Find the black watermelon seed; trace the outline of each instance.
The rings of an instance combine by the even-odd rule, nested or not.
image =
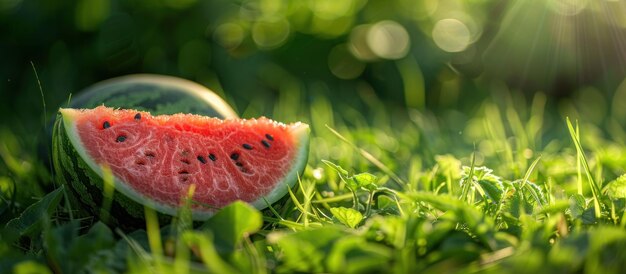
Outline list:
[[[106,129],[110,127],[110,123],[107,121],[106,120],[103,124],[103,129]]]
[[[237,160],[239,158],[239,154],[237,153],[232,153],[230,156],[231,159],[233,160]]]
[[[242,145],[244,149],[251,150],[254,148],[249,144],[245,143]]]
[[[155,154],[152,152],[146,152],[145,155],[146,157],[153,158],[155,157]]]
[[[268,140],[273,141],[274,140],[273,136],[269,134],[265,134],[265,136]]]
[[[244,165],[240,162],[236,162],[236,165],[240,167],[241,167]]]
[[[117,137],[116,142],[124,142],[126,140],[126,136],[121,135]]]
[[[141,118],[141,114],[139,113],[137,113],[134,117],[135,120],[140,120]]]
[[[189,174],[189,172],[185,170],[181,170],[183,171],[180,171],[177,173],[182,175],[183,174]]]
[[[206,162],[206,160],[203,156],[199,155],[200,156],[197,156],[198,161],[199,161],[203,164],[207,163]]]
[[[262,140],[261,142],[263,145],[264,146],[267,148],[270,148],[271,147],[270,143],[265,140]]]
[[[208,154],[210,155],[208,156],[210,160],[214,161],[218,160],[217,159],[215,155],[211,153],[212,154]]]

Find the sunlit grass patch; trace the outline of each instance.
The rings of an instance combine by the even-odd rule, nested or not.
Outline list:
[[[308,167],[282,200],[261,212],[240,201],[222,209],[211,220],[200,223],[191,221],[188,210],[193,201],[185,199],[180,214],[170,222],[160,222],[154,211],[146,207],[146,227],[131,231],[97,222],[98,216],[79,219],[60,188],[45,195],[46,190],[55,188],[52,178],[12,131],[1,131],[6,140],[0,150],[3,161],[0,167],[5,173],[0,179],[0,216],[7,224],[2,230],[0,270],[49,268],[54,271],[80,271],[92,268],[104,271],[203,273],[360,272],[506,271],[513,269],[584,271],[615,271],[624,260],[626,200],[623,176],[626,151],[621,141],[602,136],[590,122],[579,116],[581,123],[573,123],[546,109],[545,98],[538,93],[523,110],[511,103],[512,97],[503,105],[487,99],[474,110],[453,114],[411,109],[389,113],[389,108],[375,98],[371,103],[379,107],[370,113],[361,113],[321,96],[316,98],[306,111],[283,113],[285,117],[295,116],[311,122],[313,133]],[[106,222],[108,204],[105,199],[99,216]],[[449,123],[449,115],[462,119],[464,123]],[[288,107],[280,106],[274,111],[282,113]],[[292,98],[289,104],[304,104]]]

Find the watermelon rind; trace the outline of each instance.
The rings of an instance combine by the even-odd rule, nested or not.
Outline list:
[[[104,104],[110,107],[130,108],[147,111],[154,115],[182,113],[190,113],[223,119],[228,118],[239,118],[231,106],[218,95],[206,87],[192,81],[172,76],[152,74],[131,74],[101,81],[85,89],[70,101],[68,108],[93,108]]]
[[[155,74],[131,74],[113,78],[98,82],[84,89],[70,98],[69,103],[64,107],[77,109],[92,108],[104,105],[109,107],[140,110],[149,112],[153,115],[184,113],[213,117],[224,119],[239,117],[229,104],[216,93],[204,86],[186,79],[171,76]],[[51,121],[43,130],[40,136],[38,151],[40,157],[46,167],[50,167],[50,156],[53,126],[55,121]]]
[[[104,173],[103,167],[91,159],[83,145],[76,128],[75,117],[78,110],[61,108],[54,128],[53,145],[53,162],[58,173],[71,172],[86,172],[81,180],[80,176],[73,175],[66,178],[62,173],[60,178],[74,188],[81,200],[89,199],[81,202],[92,208],[99,208],[97,201],[102,200],[100,196],[96,200],[91,197],[102,195],[104,180],[102,180]],[[298,148],[292,167],[283,178],[278,182],[270,193],[250,203],[258,209],[263,209],[275,202],[285,195],[290,187],[294,186],[305,167],[308,158],[310,129],[308,125],[303,123],[297,123],[291,127],[292,135],[297,139],[294,143]],[[180,208],[159,203],[134,190],[117,177],[113,176],[113,187],[123,195],[114,195],[114,205],[121,205],[129,216],[136,219],[143,215],[143,205],[147,206],[167,215],[175,216]],[[197,220],[206,220],[215,213],[212,211],[192,210],[192,219]],[[89,192],[86,197],[82,197],[84,192]]]
[[[72,208],[74,215],[79,218],[94,216],[101,213],[97,211],[104,203],[104,184],[102,178],[102,170],[99,166],[99,174],[88,165],[74,147],[66,130],[60,113],[58,114],[53,128],[52,149],[52,163],[54,167],[56,180],[68,186],[66,189],[72,194],[65,196],[69,199],[72,206],[80,206]],[[129,198],[123,195],[114,195],[109,212],[114,214],[117,218],[111,218],[112,214],[106,215],[108,223],[114,225],[129,228],[141,227],[144,208],[139,204],[134,202]]]

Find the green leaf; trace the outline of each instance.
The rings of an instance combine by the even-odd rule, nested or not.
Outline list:
[[[461,176],[461,161],[452,155],[448,154],[444,155],[436,155],[435,160],[439,167],[439,171],[442,175],[447,176],[453,180],[459,179]]]
[[[542,209],[542,210],[538,211],[539,214],[555,214],[564,212],[568,209],[571,209],[571,205],[570,201],[566,200],[558,200],[553,203],[554,204],[549,204]]]
[[[326,262],[327,262],[328,271],[332,273],[383,273],[388,271],[392,255],[391,250],[386,246],[379,244],[367,242],[365,238],[350,235],[339,239],[334,243],[331,251],[327,256]]]
[[[79,236],[80,225],[78,221],[74,220],[66,224],[47,230],[45,234],[45,249],[48,260],[57,272],[68,273],[82,273],[88,271],[107,273],[114,272],[119,272],[125,269],[123,263],[126,254],[120,254],[113,252],[115,245],[115,240],[112,232],[105,224],[98,222],[92,226],[90,230],[85,234]]]
[[[515,191],[508,200],[507,204],[506,202],[506,206],[508,209],[508,213],[510,213],[514,218],[518,218],[524,213],[526,213],[522,199],[523,193],[519,192],[520,191]]]
[[[348,176],[349,172],[342,168],[342,167],[331,162],[326,160],[320,160],[324,163],[336,171],[341,175],[344,176]]]
[[[75,258],[71,260],[77,262],[84,260],[84,263],[81,269],[86,270],[105,273],[115,269],[123,269],[123,264],[121,264],[124,254],[116,254],[111,251],[115,245],[115,240],[112,232],[106,225],[101,222],[98,222],[90,228],[87,234],[75,238],[68,251],[67,258]],[[62,260],[64,258],[58,258]]]
[[[261,213],[256,209],[244,202],[240,201],[236,201],[222,209],[217,213],[202,226],[203,229],[212,231],[213,235],[216,235],[215,240],[215,245],[218,251],[228,253],[233,251],[242,241],[247,235],[258,231],[261,227],[263,222]]]
[[[492,174],[493,170],[490,169],[484,166],[475,167],[473,173],[473,180],[478,181],[483,181],[488,182],[498,188],[502,190],[504,188],[502,180],[499,176]],[[462,185],[466,181],[471,171],[471,167],[463,166],[463,169],[461,173],[462,176],[461,181]]]
[[[239,273],[235,269],[220,257],[216,249],[214,238],[212,233],[209,231],[202,232],[198,231],[184,231],[182,237],[182,238],[189,247],[196,250],[202,261],[209,271],[209,273],[223,273],[227,274],[232,273]]]
[[[300,231],[293,233],[288,233],[274,232],[268,235],[268,242],[274,244],[280,249],[283,256],[280,268],[277,272],[287,273],[302,272],[315,273],[328,272],[324,267],[324,261],[336,242],[340,239],[349,235],[342,229],[340,229],[336,226],[329,226],[325,227]]]
[[[47,229],[44,235],[44,248],[51,265],[55,272],[72,273],[79,271],[80,267],[76,266],[82,262],[75,262],[67,257],[68,249],[72,242],[78,235],[79,223],[75,220],[54,228],[52,229]]]
[[[595,224],[600,216],[596,216],[595,212],[595,207],[591,207],[587,209],[582,213],[581,218],[583,222],[583,224],[588,225]]]
[[[369,173],[360,173],[353,176],[352,177],[356,184],[358,188],[359,187],[365,188],[372,191],[376,189],[377,187],[376,183],[378,178],[374,175]]]
[[[330,208],[330,210],[334,217],[342,223],[347,226],[351,228],[355,228],[362,220],[363,219],[363,215],[358,211],[354,209],[350,208],[340,207],[332,207],[334,208]]]
[[[616,179],[610,182],[604,187],[603,192],[609,196],[612,199],[626,198],[626,174],[622,175]]]
[[[385,216],[379,215],[374,215],[363,225],[363,236],[367,239],[385,244],[400,249],[404,247],[407,240],[406,225],[407,227],[406,220],[398,216],[390,215]]]
[[[488,197],[495,203],[499,202],[502,196],[503,192],[503,190],[491,181],[487,180],[479,180],[478,183],[482,188],[485,192]]]
[[[15,201],[14,202],[16,192],[15,183],[8,177],[0,176],[0,216],[1,216],[14,205]]]
[[[492,248],[495,247],[494,235],[496,230],[494,226],[493,220],[484,215],[484,214],[473,206],[465,202],[460,200],[456,197],[448,195],[438,195],[428,192],[415,192],[408,195],[411,198],[416,201],[425,202],[429,204],[433,207],[444,212],[452,213],[457,222],[466,224],[469,230],[482,242],[486,245]]]
[[[592,233],[588,232],[591,238],[589,242],[590,244],[590,249],[587,255],[585,266],[585,273],[622,273],[626,267],[626,232],[621,228],[603,226],[605,227],[600,227]]]
[[[50,215],[57,207],[61,199],[64,189],[63,185],[48,194],[38,201],[31,205],[18,217],[9,221],[5,228],[16,232],[20,235],[34,235],[40,232],[42,221]]]
[[[572,217],[576,219],[581,217],[585,211],[586,205],[585,199],[582,195],[578,194],[573,194],[569,199],[570,207],[569,207]]]
[[[544,195],[543,194],[543,190],[536,184],[532,182],[526,180],[526,184],[522,183],[521,184],[524,188],[522,191],[527,194],[531,196],[536,203],[536,205],[540,206],[541,208],[544,204],[548,203],[547,202]]]

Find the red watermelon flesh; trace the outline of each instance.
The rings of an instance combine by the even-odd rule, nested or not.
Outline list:
[[[98,107],[84,110],[61,109],[68,132],[73,132],[70,138],[81,155],[91,167],[93,163],[96,169],[100,166],[108,166],[116,179],[116,188],[126,195],[141,203],[153,205],[165,213],[172,213],[187,194],[191,185],[195,185],[194,199],[194,211],[205,211],[209,213],[236,200],[243,200],[261,208],[266,206],[265,198],[271,203],[285,194],[288,186],[293,184],[305,165],[308,148],[309,127],[305,123],[283,124],[266,118],[250,119],[230,119],[224,120],[189,114],[181,114],[153,116],[146,112]]]

